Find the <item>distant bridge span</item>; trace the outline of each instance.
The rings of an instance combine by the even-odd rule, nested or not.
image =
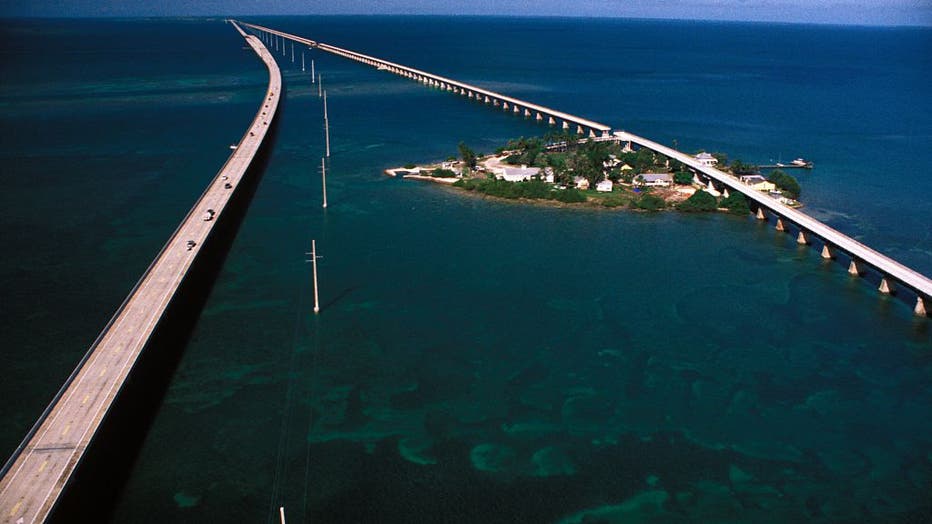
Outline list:
[[[916,271],[762,192],[753,189],[733,176],[713,167],[702,165],[692,156],[626,131],[612,131],[611,127],[606,125],[444,77],[378,58],[262,26],[240,22],[244,26],[265,34],[266,38],[277,37],[290,40],[412,79],[428,85],[483,101],[540,121],[546,119],[551,126],[561,122],[564,130],[575,124],[577,133],[598,140],[615,140],[633,143],[678,161],[729,190],[744,194],[757,210],[757,217],[765,220],[764,209],[775,215],[778,229],[785,230],[792,223],[798,230],[797,241],[801,244],[810,244],[813,237],[820,238],[823,245],[822,254],[823,258],[834,258],[839,250],[850,256],[849,273],[859,276],[869,266],[881,275],[880,292],[893,293],[897,284],[912,290],[916,295],[915,314],[925,317],[930,311],[926,304],[932,304],[932,280]]]
[[[561,121],[563,129],[570,129],[575,125],[577,134],[585,134],[591,137],[608,137],[612,127],[607,125],[511,97],[489,90],[385,60],[291,34],[261,26],[240,22],[243,26],[309,46],[409,78],[445,90],[453,92],[497,106],[523,116],[532,117],[539,121],[546,120],[553,126]]]

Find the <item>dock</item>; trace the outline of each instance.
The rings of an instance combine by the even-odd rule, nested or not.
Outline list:
[[[186,276],[243,179],[267,135],[277,111],[282,87],[281,73],[274,59],[259,38],[247,34],[233,21],[230,22],[267,67],[269,74],[268,87],[256,116],[227,160],[166,243],[7,463],[0,472],[0,518],[4,522],[23,524],[45,521],[52,512],[114,403],[131,373],[141,371],[133,369]]]

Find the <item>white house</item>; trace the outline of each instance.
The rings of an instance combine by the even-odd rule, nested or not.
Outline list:
[[[575,176],[574,179],[575,188],[583,190],[588,190],[590,186],[589,182],[586,178],[579,176]]]
[[[697,154],[694,158],[700,163],[700,165],[713,167],[713,166],[717,165],[718,161],[714,156],[705,152]]]
[[[517,182],[529,180],[534,177],[539,175],[541,168],[522,166],[520,167],[507,167],[503,168],[501,174],[496,177],[511,182]]]
[[[596,191],[601,192],[612,192],[613,188],[613,181],[606,179],[599,182],[596,186]]]
[[[673,176],[669,173],[644,173],[634,177],[633,184],[636,186],[659,187],[669,187],[673,182]]]

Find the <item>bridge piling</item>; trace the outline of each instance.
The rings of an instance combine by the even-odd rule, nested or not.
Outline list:
[[[803,245],[807,245],[810,243],[806,234],[805,230],[801,229],[800,229],[798,233],[797,240],[796,240],[798,244]]]
[[[849,264],[848,273],[853,276],[861,276],[863,272],[861,266],[861,262],[854,258],[852,258]]]
[[[895,286],[893,281],[887,276],[882,276],[880,284],[878,289],[881,293],[886,295],[890,295],[895,293]]]
[[[822,250],[821,255],[822,259],[831,260],[835,258],[835,254],[829,244],[825,243]]]

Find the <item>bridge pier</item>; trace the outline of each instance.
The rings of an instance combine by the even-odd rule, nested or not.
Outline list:
[[[513,113],[516,114],[520,114],[521,112],[520,108],[516,105],[514,105],[513,108]]]
[[[491,101],[490,97],[486,95],[485,97],[484,95],[484,103],[488,104],[492,102]]]
[[[504,111],[509,109],[509,104],[507,102],[503,102],[502,106]]]
[[[543,120],[543,118],[540,112],[537,112],[536,115],[535,120],[539,122]]]
[[[890,295],[895,293],[895,286],[893,280],[886,276],[881,279],[880,285],[878,289],[882,294]]]
[[[589,131],[589,138],[596,138],[595,130],[591,129]]]
[[[556,121],[552,116],[548,116],[548,124],[551,125],[556,125]]]
[[[498,107],[500,104],[499,100],[496,98],[497,99],[493,99],[492,103],[493,107]]]
[[[861,263],[856,259],[852,258],[848,269],[848,273],[853,276],[860,276],[862,273]]]
[[[529,117],[531,116],[531,112],[529,109],[525,108],[524,111],[524,115],[525,117]]]
[[[821,254],[823,259],[830,260],[835,258],[835,254],[830,246],[826,242],[823,246]]]
[[[781,217],[778,217],[777,220],[775,228],[777,231],[784,232],[786,231],[786,228],[783,222]]]
[[[563,121],[562,124],[562,129],[567,130],[570,128],[569,124],[567,121]]]
[[[759,220],[763,221],[767,219],[766,215],[764,214],[763,209],[762,207],[758,207],[756,213],[756,218]]]
[[[914,312],[917,316],[921,316],[923,317],[928,316],[923,297],[921,295],[917,296],[917,300],[916,304],[914,308]]]
[[[807,245],[810,243],[808,239],[805,231],[801,229],[798,234],[797,239],[797,244],[803,245]]]

